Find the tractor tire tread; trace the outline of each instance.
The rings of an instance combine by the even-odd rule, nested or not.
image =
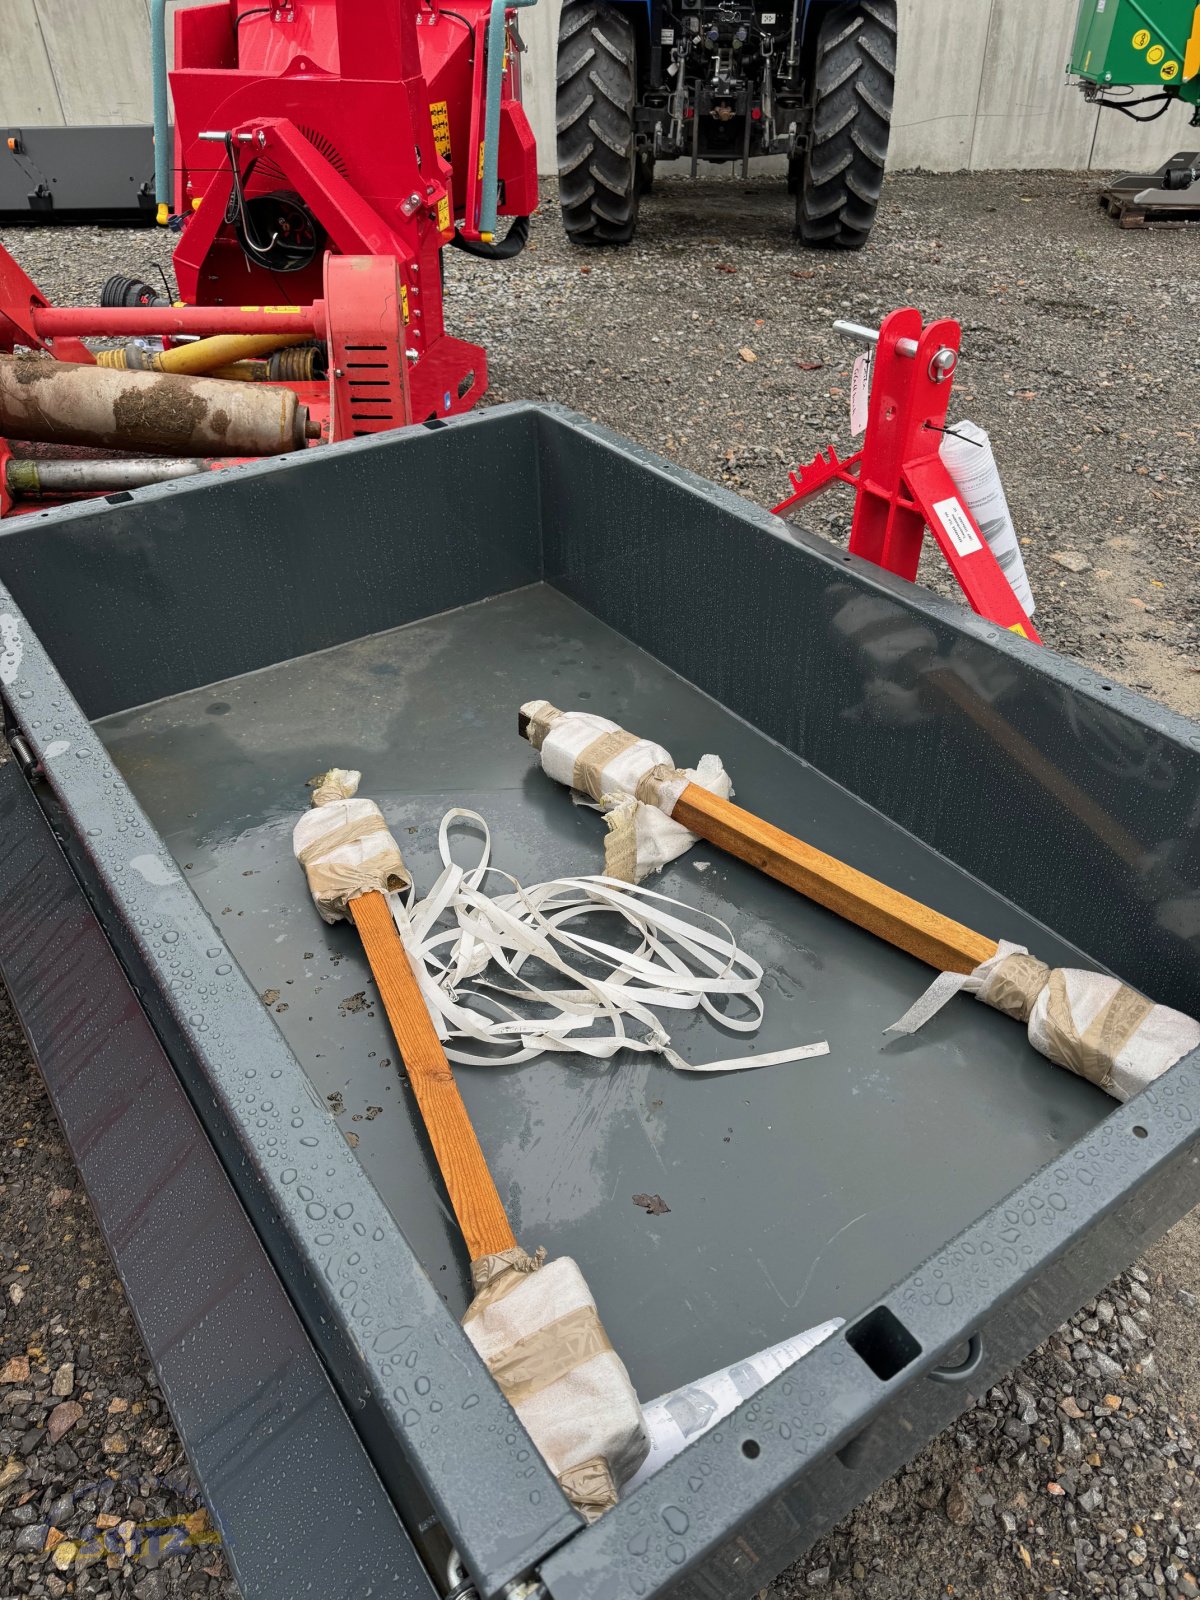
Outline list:
[[[819,248],[860,249],[867,242],[876,216],[887,155],[894,93],[897,29],[897,0],[851,0],[828,9],[818,36],[814,69],[814,108],[810,145],[796,184],[796,234],[806,245]]]
[[[560,206],[567,239],[581,245],[618,245],[630,243],[635,228],[640,191],[635,124],[636,94],[636,38],[632,22],[621,7],[599,0],[563,0],[558,42],[556,123]]]

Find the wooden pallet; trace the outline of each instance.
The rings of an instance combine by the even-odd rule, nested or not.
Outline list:
[[[1186,229],[1200,227],[1200,196],[1195,197],[1188,206],[1182,206],[1177,202],[1171,205],[1139,202],[1129,194],[1116,190],[1108,190],[1101,193],[1099,199],[1100,207],[1124,229]]]
[[[1176,169],[1195,169],[1200,161],[1200,152],[1182,151],[1177,153],[1153,173],[1122,173],[1099,196],[1100,207],[1123,228],[1191,228],[1200,226],[1200,183],[1189,189],[1169,190],[1162,187],[1167,172]]]

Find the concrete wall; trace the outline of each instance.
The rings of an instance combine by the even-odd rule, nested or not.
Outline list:
[[[891,160],[895,168],[923,167],[934,170],[1154,166],[1188,141],[1184,111],[1177,110],[1145,129],[1116,113],[1089,108],[1078,91],[1063,85],[1075,14],[1074,0],[901,0],[901,54]],[[86,124],[149,121],[148,0],[0,0],[0,124]],[[530,49],[525,61],[526,103],[537,135],[543,171],[554,172],[554,45],[560,0],[540,0],[535,8],[520,13],[520,27]]]

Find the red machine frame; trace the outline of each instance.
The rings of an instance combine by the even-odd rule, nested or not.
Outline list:
[[[445,333],[439,251],[456,235],[478,242],[485,48],[491,0],[463,0],[449,13],[428,2],[372,4],[364,0],[283,0],[265,9],[253,0],[220,0],[178,10],[175,16],[175,67],[170,76],[176,123],[175,211],[186,220],[174,259],[181,297],[196,306],[315,301],[324,291],[322,258],[286,275],[247,259],[230,214],[236,203],[231,159],[247,199],[280,191],[293,192],[313,215],[333,256],[388,257],[396,264],[403,326],[405,413],[391,424],[463,412],[478,402],[487,387],[487,356],[481,347]],[[497,157],[503,180],[501,214],[525,217],[537,203],[536,155],[533,136],[520,103],[519,70],[509,47],[504,64]]]
[[[974,611],[1038,644],[1040,639],[939,456],[962,334],[958,323],[948,318],[925,326],[916,308],[902,308],[887,316],[879,329],[864,444],[843,461],[832,447],[789,475],[794,492],[773,509],[780,517],[803,500],[839,481],[852,486],[856,496],[849,550],[909,581],[915,581],[926,527],[930,530]]]

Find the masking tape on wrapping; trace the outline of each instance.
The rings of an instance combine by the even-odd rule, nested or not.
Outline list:
[[[303,814],[293,834],[293,851],[304,869],[312,897],[324,919],[332,922],[345,915],[348,901],[373,890],[385,894],[407,890],[412,882],[398,846],[374,802],[349,798],[332,798]]]
[[[299,851],[296,858],[306,871],[312,866],[320,863],[329,854],[348,845],[357,843],[373,835],[390,834],[382,814],[377,811],[372,816],[365,815],[357,819],[349,820],[321,835]],[[406,881],[408,876],[406,871],[403,875]]]
[[[992,967],[984,987],[986,1003],[1023,1023],[1028,1021],[1038,997],[1049,980],[1051,969],[1027,952],[1013,951]]]
[[[601,1324],[594,1306],[580,1306],[553,1322],[536,1330],[487,1360],[488,1369],[512,1405],[519,1406],[589,1361],[612,1350],[612,1346]]]
[[[597,1455],[558,1474],[559,1483],[570,1500],[591,1522],[617,1503],[618,1496],[611,1472],[603,1456]]]
[[[684,790],[694,780],[692,773],[670,765],[660,764],[653,766],[639,781],[634,794],[639,802],[659,808],[668,817],[672,816],[675,806]],[[707,783],[701,782],[700,787],[710,787]],[[710,760],[715,758],[704,757],[702,761]]]
[[[534,750],[540,753],[546,737],[554,723],[561,719],[564,714],[544,700],[529,703],[521,708],[528,719],[527,738]]]
[[[470,1268],[475,1295],[463,1318],[464,1325],[496,1301],[517,1287],[523,1276],[540,1269],[545,1262],[546,1252],[542,1246],[531,1256],[517,1246],[507,1250],[490,1254],[471,1261]]]
[[[615,726],[611,731],[602,734],[589,744],[576,756],[571,786],[575,790],[588,794],[594,801],[601,801],[605,797],[604,769],[618,757],[644,741]]]
[[[1049,976],[1044,1023],[1045,1043],[1043,1047],[1050,1059],[1111,1094],[1118,1058],[1135,1037],[1142,1024],[1155,1008],[1154,1004],[1136,991],[1122,984],[1117,987],[1082,1031],[1078,1030],[1067,989],[1067,972],[1056,968]]]

